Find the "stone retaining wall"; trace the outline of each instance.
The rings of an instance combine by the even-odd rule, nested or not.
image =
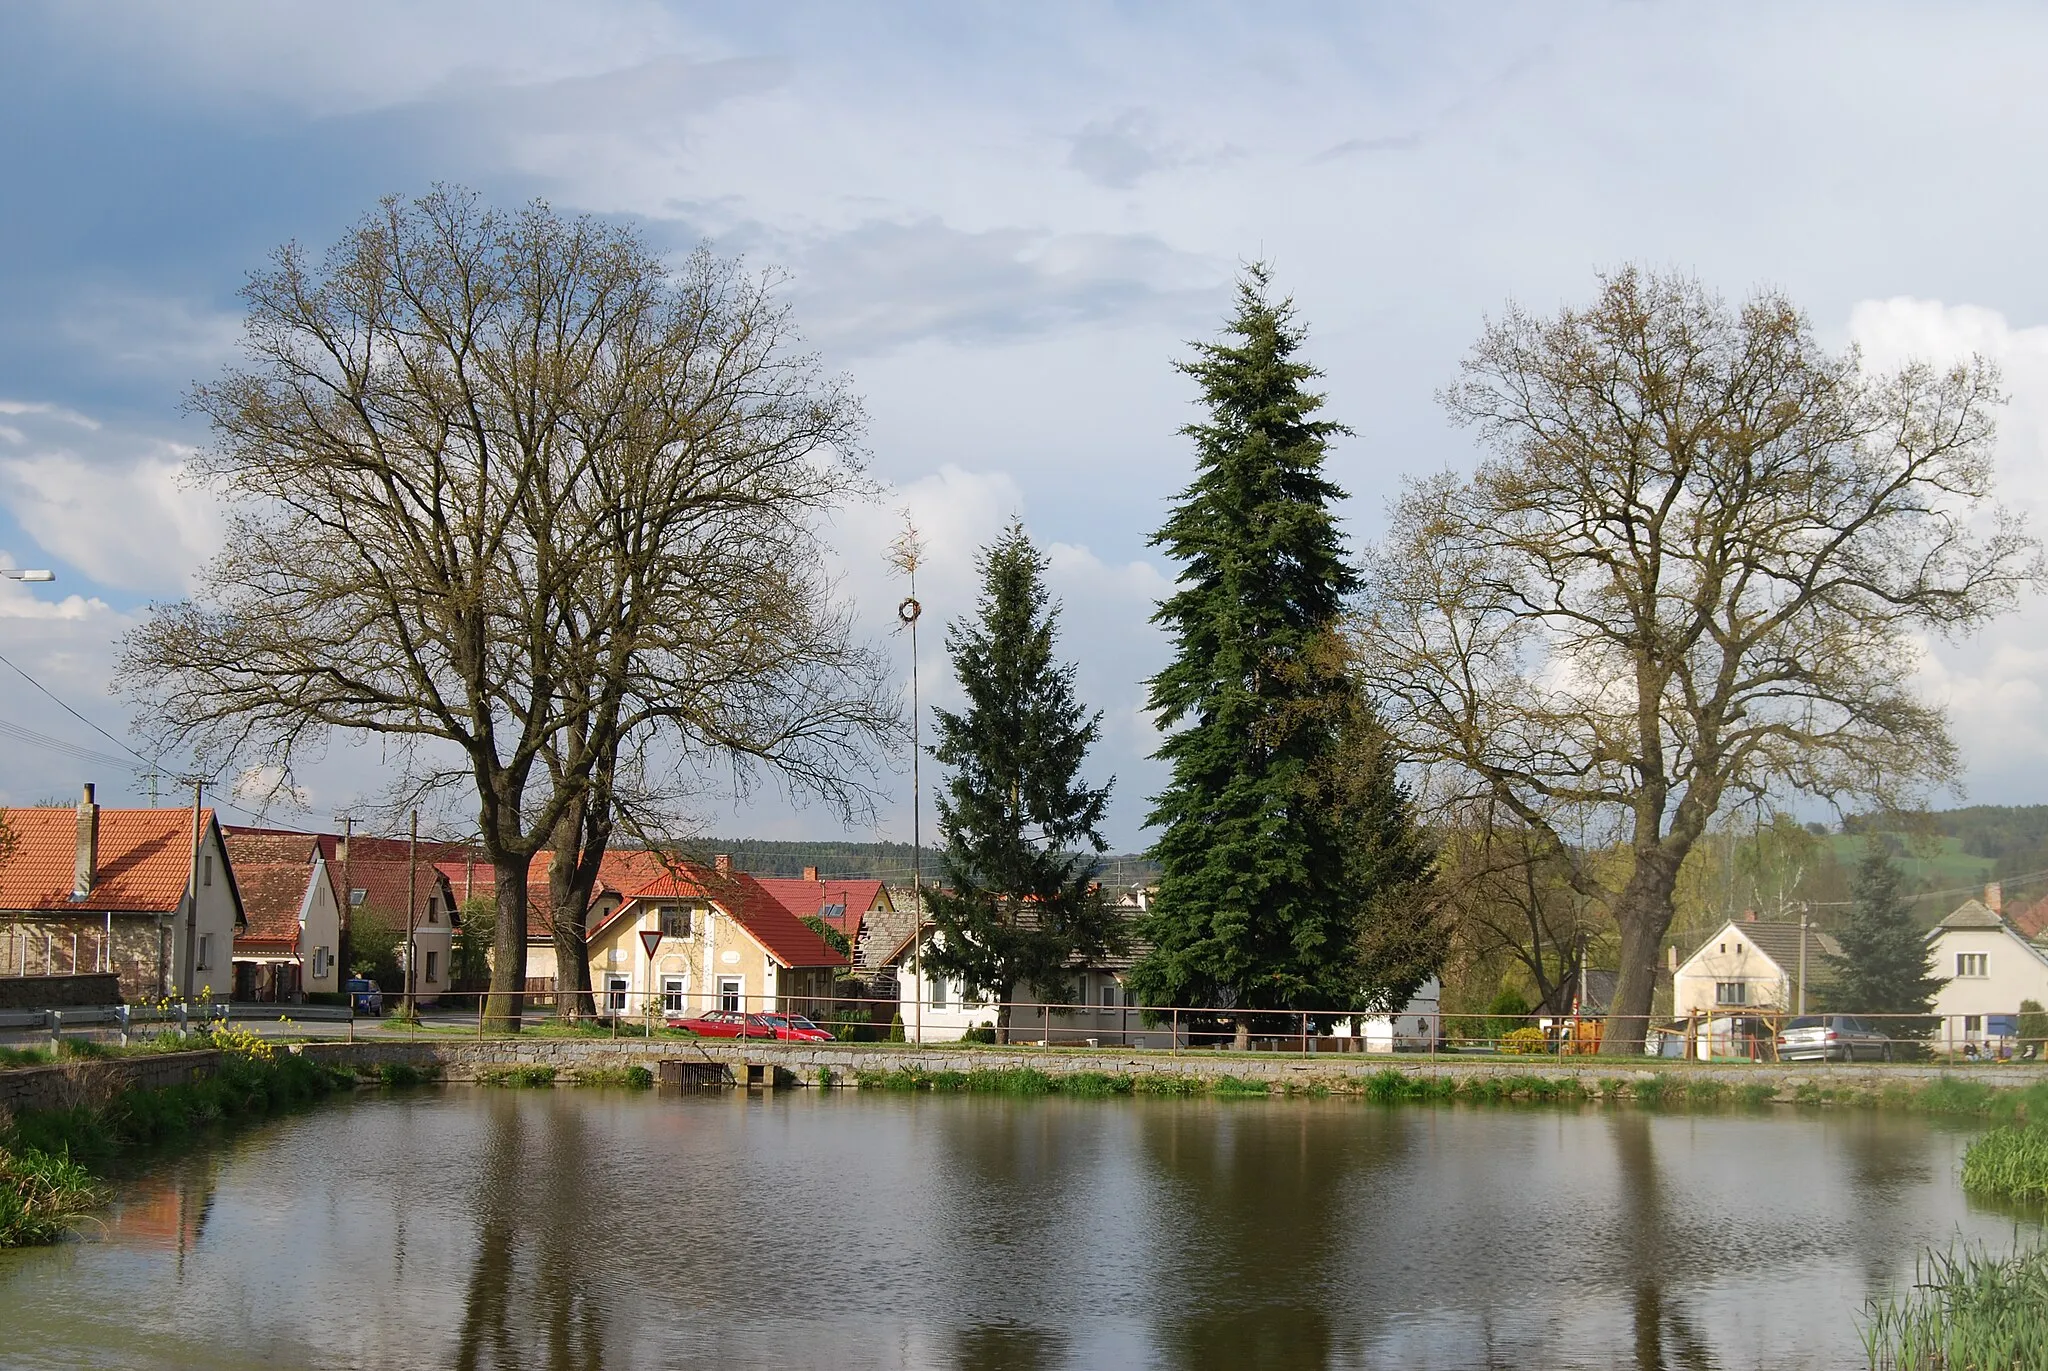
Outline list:
[[[39,976],[0,976],[0,1009],[13,1010],[111,1006],[122,1002],[117,974],[109,973]]]
[[[101,1103],[129,1089],[154,1089],[183,1084],[213,1072],[222,1055],[213,1049],[182,1052],[156,1053],[109,1059],[81,1059],[48,1066],[0,1070],[0,1111],[11,1113]]]
[[[654,1070],[663,1059],[714,1061],[735,1067],[748,1062],[774,1063],[803,1085],[818,1085],[820,1068],[830,1069],[837,1084],[852,1084],[854,1073],[914,1068],[930,1071],[1029,1068],[1055,1075],[1094,1072],[1256,1080],[1275,1086],[1319,1086],[1339,1093],[1360,1091],[1366,1078],[1390,1069],[1417,1076],[1456,1079],[1539,1076],[1608,1079],[1718,1080],[1730,1084],[1770,1083],[1787,1098],[1802,1083],[1830,1089],[1869,1089],[1955,1077],[2005,1089],[2048,1081],[2048,1068],[1988,1065],[1954,1070],[1933,1064],[1808,1064],[1786,1065],[1539,1058],[1478,1058],[1320,1054],[1311,1058],[1207,1051],[1184,1053],[1014,1047],[981,1051],[896,1044],[828,1044],[650,1041],[622,1039],[507,1038],[478,1041],[374,1041],[307,1045],[301,1050],[337,1065],[399,1063],[438,1067],[446,1080],[474,1080],[482,1070],[523,1066],[553,1066],[564,1080],[579,1070],[642,1065]]]

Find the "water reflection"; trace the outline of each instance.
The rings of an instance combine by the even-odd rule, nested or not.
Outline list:
[[[477,1227],[455,1358],[459,1371],[544,1365],[551,1371],[598,1371],[604,1365],[604,1333],[599,1302],[586,1298],[579,1244],[584,1228],[596,1214],[584,1181],[596,1162],[581,1112],[573,1109],[526,1110],[515,1096],[493,1098],[489,1126],[470,1193]],[[533,1147],[528,1134],[538,1131]]]
[[[103,1240],[0,1257],[0,1363],[25,1346],[50,1367],[442,1366],[590,1371],[645,1366],[827,1367],[839,1371],[1174,1367],[1770,1371],[1860,1363],[1854,1317],[1868,1295],[1910,1278],[1915,1251],[1956,1237],[2002,1247],[2015,1239],[2010,1216],[1973,1210],[1954,1179],[1963,1138],[1918,1120],[1875,1116],[1663,1114],[1635,1110],[1378,1108],[1353,1102],[1020,1100],[801,1093],[749,1098],[455,1090],[357,1100],[279,1121],[129,1188]]]

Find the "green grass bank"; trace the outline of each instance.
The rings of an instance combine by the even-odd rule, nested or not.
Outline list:
[[[1968,1249],[1929,1253],[1917,1262],[1913,1286],[1905,1295],[1873,1304],[1861,1326],[1870,1371],[2002,1371],[2048,1367],[2048,1247],[2038,1247],[2003,1257]]]

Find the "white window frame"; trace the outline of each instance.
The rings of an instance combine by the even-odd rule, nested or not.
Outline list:
[[[1746,1007],[1748,1003],[1747,996],[1748,982],[1740,980],[1716,981],[1715,986],[1715,1003],[1717,1008],[1727,1007],[1731,1008]]]
[[[718,1008],[723,1011],[745,1013],[744,977],[735,975],[719,975],[717,989],[718,997]]]
[[[1112,1010],[1117,1008],[1117,988],[1114,982],[1105,982],[1102,986],[1100,992],[1100,1008],[1104,1010]]]
[[[940,976],[932,979],[929,986],[928,1007],[934,1010],[944,1010],[948,1008],[948,983],[946,977]]]
[[[1956,956],[1956,977],[1962,979],[1982,979],[1988,977],[1988,952],[1958,952]]]
[[[659,981],[663,1012],[667,1014],[681,1014],[687,1012],[687,979],[686,975],[664,974]]]
[[[621,1013],[626,1011],[628,998],[630,991],[630,976],[618,973],[606,973],[604,991],[606,1012]]]

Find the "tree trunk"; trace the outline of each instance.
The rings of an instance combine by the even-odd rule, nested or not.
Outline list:
[[[1005,986],[996,988],[997,1008],[995,1023],[996,1043],[1008,1045],[1011,1041],[1010,1036],[1012,1006],[1010,1002],[1012,987]]]
[[[549,867],[551,927],[556,964],[555,1016],[560,1022],[573,1023],[596,1016],[587,945],[589,909],[603,852],[601,846],[592,854],[583,840],[588,798],[571,804],[556,828]]]
[[[493,865],[497,911],[494,935],[490,990],[484,1010],[484,1030],[495,1032],[518,1032],[521,1026],[527,963],[527,899],[528,861],[524,857],[493,854]]]
[[[1660,948],[1674,916],[1672,897],[1683,855],[1668,842],[1637,853],[1633,870],[1614,910],[1621,935],[1620,959],[1616,988],[1602,1032],[1601,1054],[1641,1056],[1650,1020]]]

